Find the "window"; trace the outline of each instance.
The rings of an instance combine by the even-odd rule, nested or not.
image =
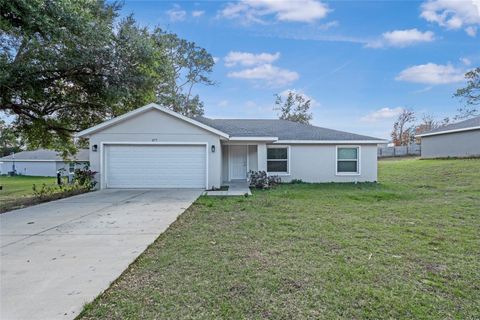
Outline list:
[[[288,147],[267,147],[267,172],[272,173],[288,173]]]
[[[337,147],[337,174],[359,174],[359,147]]]

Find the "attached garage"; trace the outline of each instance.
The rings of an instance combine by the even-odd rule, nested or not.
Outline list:
[[[106,144],[104,147],[104,164],[106,188],[206,188],[207,170],[207,159],[206,144],[193,144],[189,145],[181,144],[149,144],[145,145],[131,144]]]

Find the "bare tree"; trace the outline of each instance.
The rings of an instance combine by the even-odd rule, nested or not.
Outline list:
[[[311,100],[306,98],[304,95],[290,91],[289,91],[287,96],[284,100],[281,96],[277,94],[275,103],[276,107],[275,106],[274,110],[280,110],[279,119],[292,121],[301,123],[305,124],[309,124],[309,121],[312,120],[312,115],[310,112]]]
[[[392,140],[395,146],[402,146],[407,145],[414,141],[415,133],[414,126],[415,116],[414,111],[408,109],[404,109],[399,115],[397,119],[394,124],[393,129],[391,134]]]

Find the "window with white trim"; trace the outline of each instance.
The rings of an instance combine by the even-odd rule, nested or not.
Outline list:
[[[74,173],[75,171],[75,164],[74,162],[70,162],[69,165],[69,173]]]
[[[359,174],[359,147],[337,147],[337,174]]]
[[[288,173],[288,147],[280,147],[274,146],[276,147],[267,147],[267,172],[272,173]]]

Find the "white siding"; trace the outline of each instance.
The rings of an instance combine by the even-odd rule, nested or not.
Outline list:
[[[468,131],[453,133],[422,137],[421,140],[421,154],[422,158],[460,157],[480,156],[480,130],[471,130],[473,131]]]
[[[282,177],[282,181],[288,182],[293,179],[300,179],[306,182],[369,182],[377,181],[377,145],[360,145],[360,175],[340,175],[336,174],[336,145],[290,145],[290,174]]]
[[[57,169],[55,161],[15,161],[15,166],[17,174],[32,176],[56,176]],[[12,162],[8,161],[4,161],[2,165],[2,171],[1,169],[2,175],[12,171]]]

